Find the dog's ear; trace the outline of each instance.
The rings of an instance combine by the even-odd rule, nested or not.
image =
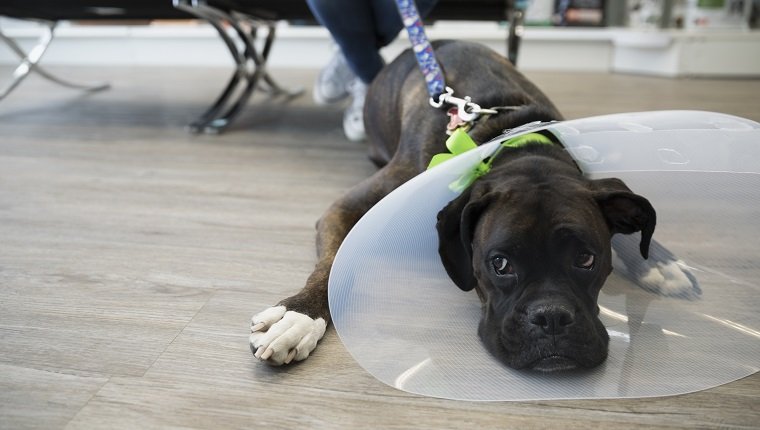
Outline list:
[[[649,201],[645,198],[632,192],[619,178],[609,178],[593,181],[595,192],[594,197],[603,214],[612,233],[630,234],[641,230],[640,252],[644,259],[648,258],[649,248],[656,223],[656,213]]]
[[[436,226],[439,239],[439,254],[443,264],[449,276],[459,288],[465,291],[471,291],[478,283],[473,274],[472,261],[472,235],[480,215],[488,202],[485,187],[478,187],[475,191],[470,187],[438,213]]]

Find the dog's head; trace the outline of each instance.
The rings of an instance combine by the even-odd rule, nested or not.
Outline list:
[[[590,180],[564,170],[558,173],[551,168],[537,176],[528,172],[536,166],[506,175],[493,172],[475,183],[459,197],[448,204],[438,215],[439,253],[449,276],[464,291],[475,289],[482,303],[483,313],[478,332],[487,349],[496,357],[514,369],[531,368],[545,371],[593,367],[606,360],[609,337],[599,318],[598,294],[611,270],[611,236],[616,233],[629,234],[641,230],[640,252],[646,258],[656,219],[655,211],[646,199],[634,193],[619,179]]]

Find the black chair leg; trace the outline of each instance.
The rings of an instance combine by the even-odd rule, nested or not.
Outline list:
[[[520,9],[513,9],[510,14],[510,22],[507,43],[507,59],[515,66],[517,66],[517,62],[521,41],[524,30],[523,22],[524,24],[524,11]]]
[[[225,88],[212,105],[197,119],[189,125],[189,131],[196,133],[202,132],[216,134],[223,132],[240,113],[254,91],[260,87],[261,82],[265,82],[270,93],[276,95],[285,94],[289,96],[296,96],[301,94],[304,90],[290,91],[281,88],[268,73],[266,69],[266,62],[275,37],[275,22],[263,20],[237,13],[229,13],[197,0],[174,0],[174,6],[208,22],[215,28],[230,52],[236,65],[236,70]],[[263,27],[267,28],[267,35],[261,54],[256,47],[257,30]],[[229,25],[234,32],[235,38],[225,29],[225,24]],[[241,48],[235,39],[241,43]]]

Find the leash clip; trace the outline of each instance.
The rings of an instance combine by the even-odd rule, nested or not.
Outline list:
[[[435,108],[439,108],[446,104],[450,104],[456,106],[458,110],[457,114],[463,121],[468,122],[474,121],[482,113],[494,114],[496,111],[481,108],[478,104],[472,102],[469,96],[463,98],[455,97],[453,89],[447,86],[444,93],[440,94],[437,101],[432,97],[429,99],[430,105]]]

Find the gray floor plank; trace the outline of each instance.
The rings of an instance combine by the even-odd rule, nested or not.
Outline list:
[[[108,381],[108,377],[80,372],[76,373],[65,373],[27,368],[22,359],[18,366],[0,364],[0,428],[8,429],[37,428],[62,428],[95,394]]]

